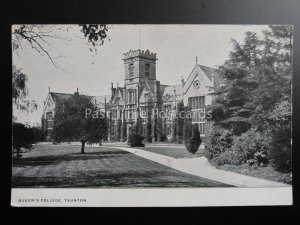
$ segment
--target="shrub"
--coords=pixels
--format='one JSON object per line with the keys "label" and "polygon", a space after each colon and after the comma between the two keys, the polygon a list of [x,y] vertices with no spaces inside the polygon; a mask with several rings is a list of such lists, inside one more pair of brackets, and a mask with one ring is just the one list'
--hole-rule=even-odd
{"label": "shrub", "polygon": [[127,124],[124,122],[123,121],[121,128],[121,141],[124,142],[126,141],[127,137]]}
{"label": "shrub", "polygon": [[184,143],[187,150],[189,152],[193,154],[194,154],[197,152],[200,145],[202,141],[201,141],[199,129],[197,124],[193,124],[192,126],[188,125],[186,126],[184,136]]}
{"label": "shrub", "polygon": [[234,157],[234,153],[231,151],[226,151],[222,153],[219,156],[212,159],[212,163],[217,165],[232,164],[233,164]]}
{"label": "shrub", "polygon": [[279,129],[273,130],[274,132],[271,138],[272,139],[269,151],[270,159],[272,166],[277,170],[284,172],[290,172],[291,170],[291,166],[292,162],[291,161],[292,157],[291,148],[291,139],[290,141],[291,135],[291,131],[290,127],[285,129]]}
{"label": "shrub", "polygon": [[217,157],[224,152],[231,149],[231,147],[233,143],[233,136],[232,132],[218,127],[217,126],[213,126],[213,122],[208,122],[206,125],[206,143],[205,156],[210,160],[213,158]]}
{"label": "shrub", "polygon": [[121,140],[121,136],[122,122],[120,118],[117,122],[116,133],[116,141],[120,141]]}
{"label": "shrub", "polygon": [[244,163],[248,163],[250,165],[256,164],[259,165],[266,165],[268,162],[268,153],[270,138],[264,133],[250,129],[250,130],[244,133],[240,136],[234,139],[234,143],[231,148],[233,152],[234,156],[233,163],[239,165]]}
{"label": "shrub", "polygon": [[270,115],[270,123],[271,141],[269,152],[271,164],[277,170],[284,172],[290,172],[292,164],[291,136],[291,103],[287,101],[284,101],[276,105],[273,111]]}
{"label": "shrub", "polygon": [[14,122],[12,126],[13,134],[13,158],[14,158],[18,159],[22,157],[21,150],[22,149],[26,149],[24,150],[29,151],[32,149],[33,145],[35,142],[34,132],[32,128],[26,127],[24,124],[20,123],[16,123]]}
{"label": "shrub", "polygon": [[144,147],[145,145],[144,146],[143,141],[144,137],[141,134],[140,129],[140,125],[138,122],[136,123],[132,126],[132,130],[129,135],[129,137],[127,143],[129,146],[134,147]]}

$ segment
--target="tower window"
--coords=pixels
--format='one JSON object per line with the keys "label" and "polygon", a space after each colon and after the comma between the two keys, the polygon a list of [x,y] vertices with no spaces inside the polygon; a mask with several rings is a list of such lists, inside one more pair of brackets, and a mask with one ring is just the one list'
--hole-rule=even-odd
{"label": "tower window", "polygon": [[132,62],[130,65],[129,63],[129,78],[132,78],[134,73],[134,66]]}
{"label": "tower window", "polygon": [[128,91],[128,99],[127,103],[130,104],[135,104],[135,100],[136,96],[135,94],[135,90],[130,90],[132,91]]}
{"label": "tower window", "polygon": [[145,77],[149,77],[150,75],[150,65],[151,64],[147,63],[145,65]]}

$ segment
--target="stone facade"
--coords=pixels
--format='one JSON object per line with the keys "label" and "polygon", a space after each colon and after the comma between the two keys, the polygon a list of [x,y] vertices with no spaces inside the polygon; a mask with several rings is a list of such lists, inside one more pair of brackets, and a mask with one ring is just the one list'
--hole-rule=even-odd
{"label": "stone facade", "polygon": [[[156,116],[160,112],[166,113],[176,110],[179,104],[187,105],[191,106],[193,112],[201,110],[212,102],[212,97],[210,94],[223,83],[219,76],[217,70],[206,66],[199,65],[197,61],[192,71],[185,81],[182,77],[181,84],[175,85],[166,85],[162,84],[157,80],[156,71],[156,64],[157,58],[155,53],[152,53],[148,50],[144,51],[139,49],[137,50],[128,52],[123,55],[124,67],[124,85],[122,86],[111,84],[111,94],[104,96],[91,96],[99,106],[100,109],[106,112],[109,121],[108,140],[113,141],[126,141],[132,126],[140,120],[141,127],[141,131],[148,141],[160,141],[166,138],[170,139],[172,136],[172,122],[173,120],[171,115],[163,118]],[[42,122],[44,129],[51,130],[51,128],[46,124],[50,124],[55,112],[55,98],[63,97],[67,97],[67,94],[53,93],[49,91],[45,104]],[[193,122],[198,124],[201,135],[204,135],[205,124],[205,120],[201,118],[193,118]]]}

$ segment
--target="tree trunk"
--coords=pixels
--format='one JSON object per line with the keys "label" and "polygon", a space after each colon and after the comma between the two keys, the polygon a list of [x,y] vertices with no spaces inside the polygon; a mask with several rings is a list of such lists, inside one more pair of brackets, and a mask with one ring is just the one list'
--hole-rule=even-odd
{"label": "tree trunk", "polygon": [[81,154],[85,154],[84,147],[85,149],[85,141],[81,141],[82,145],[81,150]]}

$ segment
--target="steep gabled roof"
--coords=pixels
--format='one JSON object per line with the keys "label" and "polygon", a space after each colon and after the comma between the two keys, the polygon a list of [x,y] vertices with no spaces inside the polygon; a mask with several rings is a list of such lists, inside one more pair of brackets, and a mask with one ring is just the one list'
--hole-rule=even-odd
{"label": "steep gabled roof", "polygon": [[213,74],[216,79],[217,75],[216,77],[218,70],[213,68],[201,65],[199,65],[199,66],[207,77],[208,77],[211,82],[212,80],[212,76]]}
{"label": "steep gabled roof", "polygon": [[192,83],[199,72],[202,71],[207,77],[211,82],[214,75],[214,83],[220,84],[221,82],[222,84],[222,79],[219,74],[218,70],[213,68],[197,64],[196,64],[193,69],[192,71],[188,77],[185,84],[183,88],[183,92],[186,93]]}

